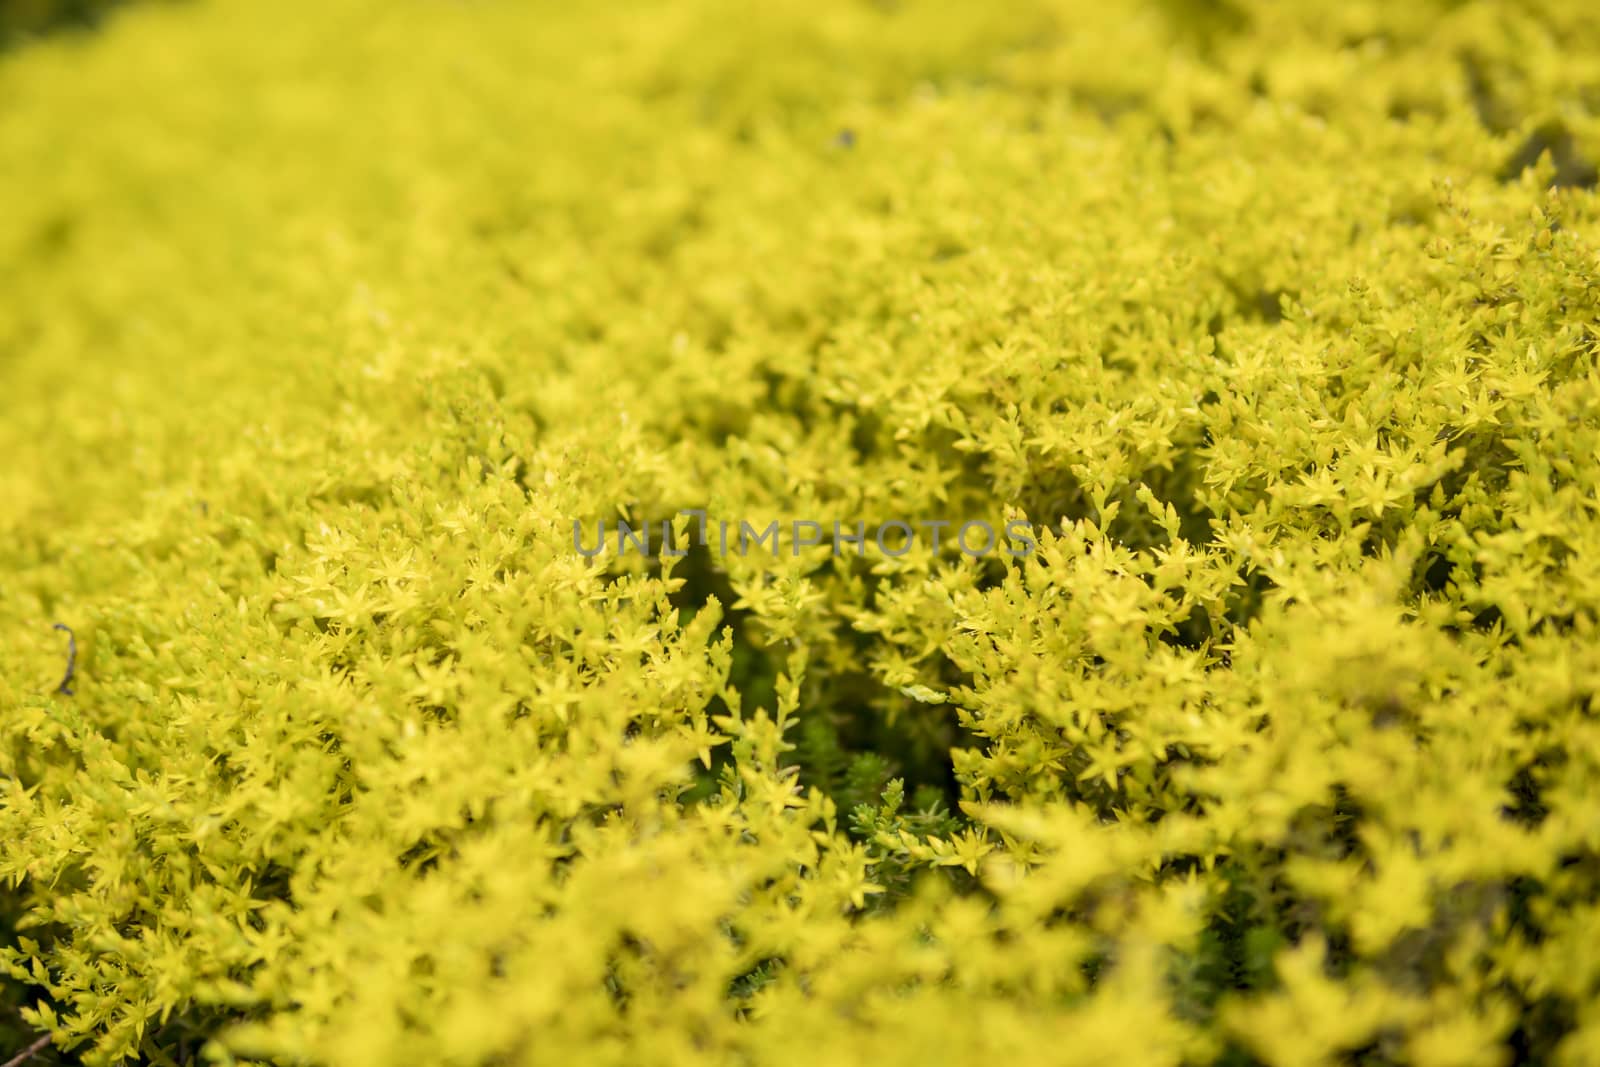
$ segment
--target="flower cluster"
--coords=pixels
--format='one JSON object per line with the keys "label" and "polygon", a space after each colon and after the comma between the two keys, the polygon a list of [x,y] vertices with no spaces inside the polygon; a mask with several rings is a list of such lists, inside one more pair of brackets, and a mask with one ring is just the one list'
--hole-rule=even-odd
{"label": "flower cluster", "polygon": [[[208,0],[123,6],[96,35],[56,35],[0,57],[0,1060],[45,1036],[82,1063],[348,1065],[1106,1063],[1459,1067],[1600,1063],[1600,197],[1600,29],[1586,0],[932,2],[641,0],[630,5]],[[1027,531],[1032,550],[975,555],[919,535],[896,554],[817,544],[775,551],[574,552],[573,519],[669,517],[688,545],[688,512],[767,524],[773,516],[947,518]]]}

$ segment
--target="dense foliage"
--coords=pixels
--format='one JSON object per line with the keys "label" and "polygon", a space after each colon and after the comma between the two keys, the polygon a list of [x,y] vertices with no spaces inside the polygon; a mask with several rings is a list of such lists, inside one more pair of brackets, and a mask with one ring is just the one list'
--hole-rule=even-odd
{"label": "dense foliage", "polygon": [[[329,1064],[925,1063],[1579,1065],[1600,1063],[1600,371],[1600,26],[1583,0],[1469,3],[1069,0],[968,4],[810,0],[571,3],[210,0],[124,8],[100,34],[52,36],[0,58],[0,1060],[44,1033],[82,1062]],[[974,559],[956,548],[581,556],[572,524],[664,521],[688,508],[737,522],[1031,521],[1039,551]]]}

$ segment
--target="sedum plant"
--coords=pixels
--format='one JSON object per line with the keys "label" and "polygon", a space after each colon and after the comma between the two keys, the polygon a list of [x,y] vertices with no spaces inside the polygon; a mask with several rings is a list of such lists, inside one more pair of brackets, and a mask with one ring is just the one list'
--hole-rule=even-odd
{"label": "sedum plant", "polygon": [[[1579,0],[1394,3],[1019,0],[1006,5],[695,0],[595,4],[207,0],[123,8],[100,33],[32,41],[0,64],[0,1057],[50,1038],[40,1062],[334,1065],[1063,1063],[1490,1066],[1600,1063],[1600,505],[1600,465],[1600,33]],[[1023,555],[822,543],[724,552],[696,537],[694,512],[714,523],[1026,522],[1037,546]],[[602,523],[669,524],[683,552],[574,551]]]}

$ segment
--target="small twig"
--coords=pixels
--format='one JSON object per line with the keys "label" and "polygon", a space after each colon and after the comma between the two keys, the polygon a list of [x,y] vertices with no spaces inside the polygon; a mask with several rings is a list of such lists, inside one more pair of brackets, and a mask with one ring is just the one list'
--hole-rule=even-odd
{"label": "small twig", "polygon": [[4,1063],[1,1067],[20,1067],[46,1048],[51,1040],[51,1035],[47,1034],[38,1039],[32,1044]]}
{"label": "small twig", "polygon": [[[54,629],[66,632],[69,638],[68,659],[65,676],[55,692],[70,696],[74,694],[71,685],[75,674],[76,648],[75,635],[70,627],[58,622],[54,624]],[[12,1067],[11,1063],[0,1066],[1,1067]]]}

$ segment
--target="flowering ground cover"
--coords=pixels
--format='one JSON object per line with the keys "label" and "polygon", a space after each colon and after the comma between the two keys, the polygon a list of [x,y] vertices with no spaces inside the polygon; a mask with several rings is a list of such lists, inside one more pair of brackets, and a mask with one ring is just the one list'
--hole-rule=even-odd
{"label": "flowering ground cover", "polygon": [[1600,1064],[1600,198],[1600,24],[1585,1],[1014,0],[1010,2],[197,0],[120,6],[96,29],[13,39],[0,63],[0,1058],[98,1065],[1042,1064],[1492,1067]]}

